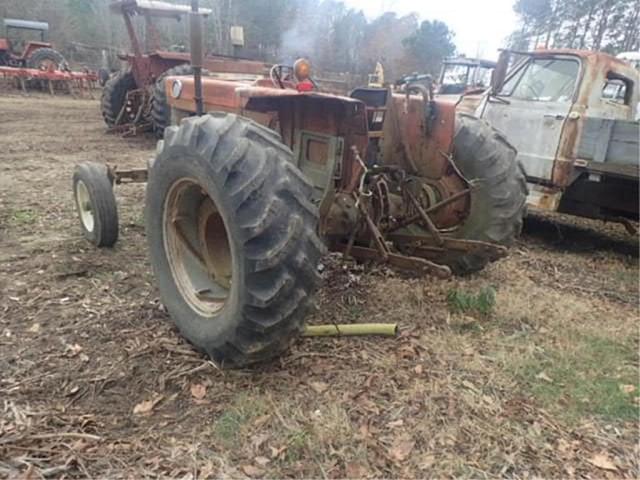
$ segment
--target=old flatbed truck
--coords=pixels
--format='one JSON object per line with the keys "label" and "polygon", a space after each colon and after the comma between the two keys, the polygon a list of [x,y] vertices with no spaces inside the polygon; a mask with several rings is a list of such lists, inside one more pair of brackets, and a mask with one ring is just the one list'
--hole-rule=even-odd
{"label": "old flatbed truck", "polygon": [[505,75],[509,52],[503,52],[491,89],[477,108],[476,115],[486,120],[505,135],[518,151],[518,159],[525,171],[529,189],[528,205],[539,209],[623,223],[630,232],[637,232],[637,228],[631,221],[637,222],[639,210],[639,139],[638,104],[640,100],[638,71],[623,61],[601,52],[570,50],[537,50],[532,52],[517,52],[523,58]]}

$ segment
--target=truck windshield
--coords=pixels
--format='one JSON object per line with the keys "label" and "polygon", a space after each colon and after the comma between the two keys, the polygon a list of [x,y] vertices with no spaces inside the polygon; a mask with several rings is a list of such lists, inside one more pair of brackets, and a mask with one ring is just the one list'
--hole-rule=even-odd
{"label": "truck windshield", "polygon": [[531,59],[511,77],[505,82],[499,94],[527,100],[553,102],[567,102],[571,101],[577,80],[579,69],[579,64],[578,60],[553,58],[554,59]]}

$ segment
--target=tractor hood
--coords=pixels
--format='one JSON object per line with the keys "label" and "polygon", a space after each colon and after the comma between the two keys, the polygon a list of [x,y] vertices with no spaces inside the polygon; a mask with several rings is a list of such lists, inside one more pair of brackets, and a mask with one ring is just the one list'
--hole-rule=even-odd
{"label": "tractor hood", "polygon": [[[290,101],[307,101],[311,103],[321,103],[335,106],[342,105],[352,111],[364,110],[364,104],[357,99],[318,92],[300,92],[292,88],[279,89],[272,86],[272,82],[267,79],[252,80],[239,74],[234,78],[223,79],[207,77],[202,80],[203,95],[205,111],[238,111],[244,109],[259,112],[267,112],[277,110],[280,104]],[[195,111],[194,90],[194,81],[192,77],[180,76],[182,77],[168,77],[165,84],[167,95],[172,106],[181,110],[190,111]]]}

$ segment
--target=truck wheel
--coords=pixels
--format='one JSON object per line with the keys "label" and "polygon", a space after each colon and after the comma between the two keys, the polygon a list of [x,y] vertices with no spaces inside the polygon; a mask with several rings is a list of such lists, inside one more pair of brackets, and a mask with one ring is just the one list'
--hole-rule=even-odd
{"label": "truck wheel", "polygon": [[114,126],[119,115],[124,105],[127,92],[136,88],[136,84],[132,71],[124,70],[111,77],[106,83],[103,89],[101,99],[101,112],[105,122],[110,127]]}
{"label": "truck wheel", "polygon": [[180,332],[197,348],[224,366],[238,367],[268,360],[283,352],[301,329],[319,282],[316,266],[324,248],[316,233],[318,214],[310,199],[312,188],[292,162],[293,153],[282,144],[278,134],[248,119],[231,114],[220,113],[184,119],[180,126],[167,128],[157,156],[149,173],[145,209],[150,258],[162,301]]}
{"label": "truck wheel", "polygon": [[62,70],[68,68],[67,63],[62,54],[51,48],[39,48],[32,53],[27,60],[27,66],[28,68],[48,70],[51,65],[58,70]]}
{"label": "truck wheel", "polygon": [[118,236],[118,222],[117,205],[106,165],[90,162],[85,162],[76,167],[73,177],[73,189],[76,206],[83,234],[85,238],[98,247],[111,247],[116,243]]}
{"label": "truck wheel", "polygon": [[[484,121],[470,115],[459,113],[456,117],[456,131],[454,141],[454,163],[468,181],[475,181],[476,185],[471,194],[471,207],[468,217],[454,235],[462,239],[485,241],[507,246],[512,244],[521,231],[526,209],[527,186],[523,171],[516,159],[517,152],[500,133]],[[461,275],[481,270],[492,259],[480,254],[467,254],[456,257],[447,263],[454,273]]]}

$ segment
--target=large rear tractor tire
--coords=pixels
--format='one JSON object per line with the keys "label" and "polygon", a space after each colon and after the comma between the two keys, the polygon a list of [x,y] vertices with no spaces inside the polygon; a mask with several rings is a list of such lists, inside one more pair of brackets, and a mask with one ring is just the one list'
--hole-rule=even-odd
{"label": "large rear tractor tire", "polygon": [[293,154],[281,141],[278,134],[248,119],[231,114],[220,113],[185,119],[180,126],[167,128],[157,156],[150,169],[146,198],[146,223],[150,257],[161,299],[178,329],[193,345],[223,366],[238,367],[268,360],[282,353],[301,330],[319,280],[316,266],[324,248],[316,233],[318,214],[310,199],[312,188],[292,162]]}
{"label": "large rear tractor tire", "polygon": [[136,83],[132,72],[128,70],[123,70],[111,77],[106,83],[103,89],[101,99],[101,112],[105,122],[109,128],[115,125],[119,115],[125,103],[127,92],[136,88]]}
{"label": "large rear tractor tire", "polygon": [[39,48],[32,53],[27,60],[27,68],[47,70],[52,66],[56,70],[63,70],[68,68],[68,65],[65,59],[61,53],[51,48]]}
{"label": "large rear tractor tire", "polygon": [[85,238],[98,247],[112,247],[118,239],[118,217],[116,201],[107,167],[102,164],[91,162],[85,162],[76,167],[73,177],[73,192],[82,231]]}
{"label": "large rear tractor tire", "polygon": [[152,124],[153,130],[157,138],[162,138],[165,128],[172,124],[171,113],[171,108],[168,102],[164,82],[166,77],[171,76],[180,76],[193,75],[193,67],[189,64],[183,64],[172,68],[163,73],[157,80],[154,86],[152,98]]}
{"label": "large rear tractor tire", "polygon": [[[456,117],[456,129],[454,141],[454,163],[466,179],[475,183],[471,195],[471,207],[468,217],[454,235],[457,238],[483,241],[508,246],[512,244],[521,231],[526,210],[527,187],[524,173],[516,158],[517,151],[502,135],[485,121],[464,113],[458,113]],[[479,253],[459,255],[447,262],[455,274],[462,275],[478,271],[485,267],[493,258]]]}

